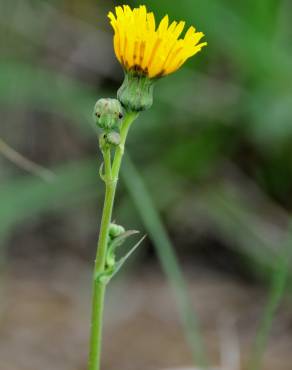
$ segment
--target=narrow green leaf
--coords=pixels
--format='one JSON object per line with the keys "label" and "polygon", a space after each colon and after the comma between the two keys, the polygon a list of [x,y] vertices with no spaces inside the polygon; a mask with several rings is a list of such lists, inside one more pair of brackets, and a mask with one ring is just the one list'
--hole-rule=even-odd
{"label": "narrow green leaf", "polygon": [[126,155],[122,173],[122,178],[141,218],[148,233],[156,249],[157,254],[162,267],[174,291],[186,337],[192,350],[194,361],[198,363],[202,368],[206,366],[207,361],[204,347],[197,321],[188,292],[187,285],[180,267],[173,247],[154,204],[142,179],[129,157]]}

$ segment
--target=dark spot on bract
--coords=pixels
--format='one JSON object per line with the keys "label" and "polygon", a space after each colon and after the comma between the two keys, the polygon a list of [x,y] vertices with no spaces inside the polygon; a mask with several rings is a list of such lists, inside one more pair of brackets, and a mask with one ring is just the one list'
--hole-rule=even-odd
{"label": "dark spot on bract", "polygon": [[121,113],[119,113],[119,119],[122,119],[123,118],[123,114]]}

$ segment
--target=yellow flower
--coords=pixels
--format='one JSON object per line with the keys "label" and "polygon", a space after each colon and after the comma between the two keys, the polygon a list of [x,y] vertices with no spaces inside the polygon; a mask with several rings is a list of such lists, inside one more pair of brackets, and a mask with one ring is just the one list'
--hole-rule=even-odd
{"label": "yellow flower", "polygon": [[200,51],[207,43],[199,43],[204,34],[196,31],[195,27],[190,27],[183,38],[179,38],[185,26],[185,22],[173,22],[169,25],[169,18],[167,14],[161,21],[157,29],[153,12],[147,12],[146,6],[141,6],[132,10],[129,6],[125,5],[123,7],[119,6],[115,8],[116,16],[111,11],[108,15],[115,33],[114,36],[114,47],[115,53],[119,61],[126,71],[135,71],[144,75],[152,79],[164,76],[172,73],[179,69],[188,59]]}

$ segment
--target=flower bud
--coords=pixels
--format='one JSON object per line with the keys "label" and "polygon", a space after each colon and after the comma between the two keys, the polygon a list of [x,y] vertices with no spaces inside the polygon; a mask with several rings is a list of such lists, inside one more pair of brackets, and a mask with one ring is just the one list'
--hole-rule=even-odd
{"label": "flower bud", "polygon": [[151,79],[141,72],[133,71],[126,71],[124,81],[117,94],[118,99],[126,110],[137,112],[143,111],[148,109],[152,106],[153,100],[153,91],[155,79]]}
{"label": "flower bud", "polygon": [[125,232],[125,231],[124,227],[113,223],[111,223],[109,229],[109,236],[113,239],[119,236]]}
{"label": "flower bud", "polygon": [[118,146],[120,144],[121,140],[120,134],[114,131],[107,133],[106,135],[106,139],[107,143],[114,146]]}
{"label": "flower bud", "polygon": [[99,138],[99,145],[102,151],[108,148],[117,146],[119,145],[121,141],[120,134],[114,131],[107,133],[102,133]]}
{"label": "flower bud", "polygon": [[97,125],[105,131],[110,131],[117,128],[123,117],[123,109],[119,101],[116,99],[106,98],[108,99],[102,98],[104,99],[99,99],[95,105],[94,110],[94,118]]}

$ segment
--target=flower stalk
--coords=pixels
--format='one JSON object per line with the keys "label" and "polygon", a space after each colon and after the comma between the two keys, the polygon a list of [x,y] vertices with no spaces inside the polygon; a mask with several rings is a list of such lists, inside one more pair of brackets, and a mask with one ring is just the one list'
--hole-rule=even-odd
{"label": "flower stalk", "polygon": [[121,142],[116,148],[113,162],[111,162],[111,146],[107,144],[101,146],[101,150],[103,154],[104,162],[104,171],[103,179],[105,183],[105,196],[100,231],[97,248],[97,252],[94,269],[93,286],[92,312],[91,325],[90,350],[89,359],[89,370],[100,370],[102,335],[103,314],[104,306],[104,301],[107,281],[100,278],[106,271],[106,259],[108,248],[108,237],[111,224],[112,214],[118,178],[128,132],[131,125],[136,118],[138,114],[134,112],[128,112],[125,116],[120,129]]}

